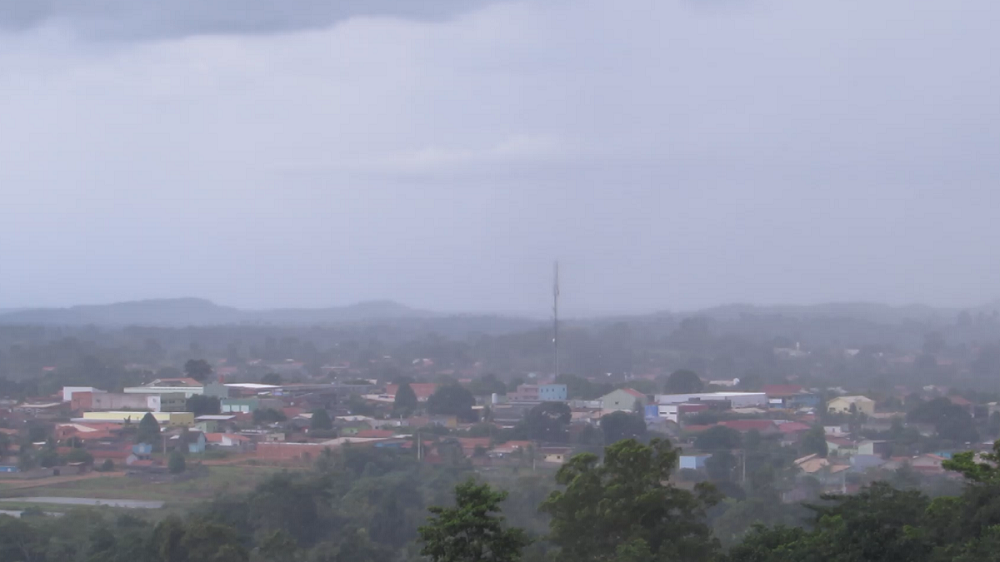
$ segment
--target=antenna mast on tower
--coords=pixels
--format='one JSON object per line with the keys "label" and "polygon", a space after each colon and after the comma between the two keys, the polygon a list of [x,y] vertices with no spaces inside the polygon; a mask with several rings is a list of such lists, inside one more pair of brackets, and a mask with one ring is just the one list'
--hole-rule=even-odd
{"label": "antenna mast on tower", "polygon": [[558,306],[560,293],[559,280],[559,265],[557,260],[554,264],[553,302],[553,341],[554,363],[554,376],[559,377],[559,312]]}

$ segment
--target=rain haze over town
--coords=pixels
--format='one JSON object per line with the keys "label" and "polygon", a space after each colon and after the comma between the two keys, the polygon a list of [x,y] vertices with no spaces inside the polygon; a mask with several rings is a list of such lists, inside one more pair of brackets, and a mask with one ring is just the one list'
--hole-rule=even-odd
{"label": "rain haze over town", "polygon": [[853,562],[994,561],[1000,539],[1000,302],[1000,64],[1000,4],[986,1],[558,0],[168,0],[0,0],[0,537],[0,560],[15,562]]}

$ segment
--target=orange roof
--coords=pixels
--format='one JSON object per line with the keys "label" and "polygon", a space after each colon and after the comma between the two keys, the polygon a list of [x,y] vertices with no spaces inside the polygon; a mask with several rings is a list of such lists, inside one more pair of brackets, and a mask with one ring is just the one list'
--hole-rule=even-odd
{"label": "orange roof", "polygon": [[391,430],[373,429],[368,430],[363,430],[358,432],[354,437],[363,438],[384,438],[396,436],[396,432]]}
{"label": "orange roof", "polygon": [[[437,388],[437,384],[431,383],[413,383],[409,385],[418,399],[419,400],[428,398],[436,392]],[[393,384],[386,385],[386,394],[392,396],[396,395],[399,385]]]}
{"label": "orange roof", "polygon": [[777,427],[773,420],[747,419],[743,419],[741,420],[731,420],[723,421],[718,424],[741,432],[748,432],[752,430],[762,431]]}
{"label": "orange roof", "polygon": [[248,437],[240,435],[235,434],[219,433],[206,433],[205,436],[207,442],[212,443],[218,443],[222,442],[223,438],[227,437],[231,440],[244,442],[251,441]]}
{"label": "orange roof", "polygon": [[807,431],[812,428],[808,425],[803,423],[797,422],[789,422],[787,423],[783,423],[778,426],[779,430],[783,433],[794,433]]}
{"label": "orange roof", "polygon": [[98,431],[86,433],[84,432],[78,432],[72,436],[83,441],[90,441],[103,440],[112,438],[112,434],[110,432],[101,430],[103,431]]}
{"label": "orange roof", "polygon": [[623,388],[622,390],[638,398],[646,398],[646,395],[638,391],[631,388]]}
{"label": "orange roof", "polygon": [[803,392],[803,387],[799,385],[765,385],[761,390],[769,397],[787,397],[796,395]]}

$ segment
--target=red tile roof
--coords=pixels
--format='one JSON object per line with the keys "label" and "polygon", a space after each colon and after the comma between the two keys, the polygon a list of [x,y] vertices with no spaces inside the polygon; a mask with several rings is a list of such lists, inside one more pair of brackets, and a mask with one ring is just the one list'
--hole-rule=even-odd
{"label": "red tile roof", "polygon": [[636,390],[629,388],[623,388],[622,390],[638,398],[645,399],[646,395]]}
{"label": "red tile roof", "polygon": [[767,385],[762,388],[762,390],[769,398],[774,397],[776,398],[793,396],[803,392],[803,387],[799,385]]}
{"label": "red tile roof", "polygon": [[787,423],[783,423],[778,425],[778,429],[785,434],[795,433],[807,431],[812,428],[808,425],[803,423],[797,422],[789,422]]}
{"label": "red tile roof", "polygon": [[207,442],[212,443],[218,443],[222,442],[223,438],[227,437],[231,440],[245,442],[251,441],[249,437],[235,434],[217,433],[205,433],[205,437]]}
{"label": "red tile roof", "polygon": [[763,431],[774,429],[776,429],[776,424],[771,420],[729,420],[720,422],[719,425],[731,428],[740,432],[748,432],[752,430]]}
{"label": "red tile roof", "polygon": [[387,438],[395,436],[396,432],[391,430],[375,429],[368,430],[362,430],[357,433],[354,437],[363,438]]}
{"label": "red tile roof", "polygon": [[[435,393],[437,389],[437,384],[431,383],[412,383],[410,386],[418,400],[425,400]],[[399,385],[393,384],[386,385],[386,394],[390,396],[395,396]]]}

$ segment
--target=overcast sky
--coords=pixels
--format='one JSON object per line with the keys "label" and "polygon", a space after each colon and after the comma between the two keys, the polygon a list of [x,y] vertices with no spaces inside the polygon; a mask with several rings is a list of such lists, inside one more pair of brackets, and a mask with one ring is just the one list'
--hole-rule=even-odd
{"label": "overcast sky", "polygon": [[686,309],[730,302],[801,303],[855,300],[966,306],[1000,297],[1000,33],[1000,1],[848,0],[813,2],[718,0],[357,0],[353,2],[236,0],[0,0],[0,307],[52,306],[193,295],[240,307],[327,306],[383,298],[440,310],[544,311],[549,302],[552,259],[562,261],[564,307],[581,312]]}

